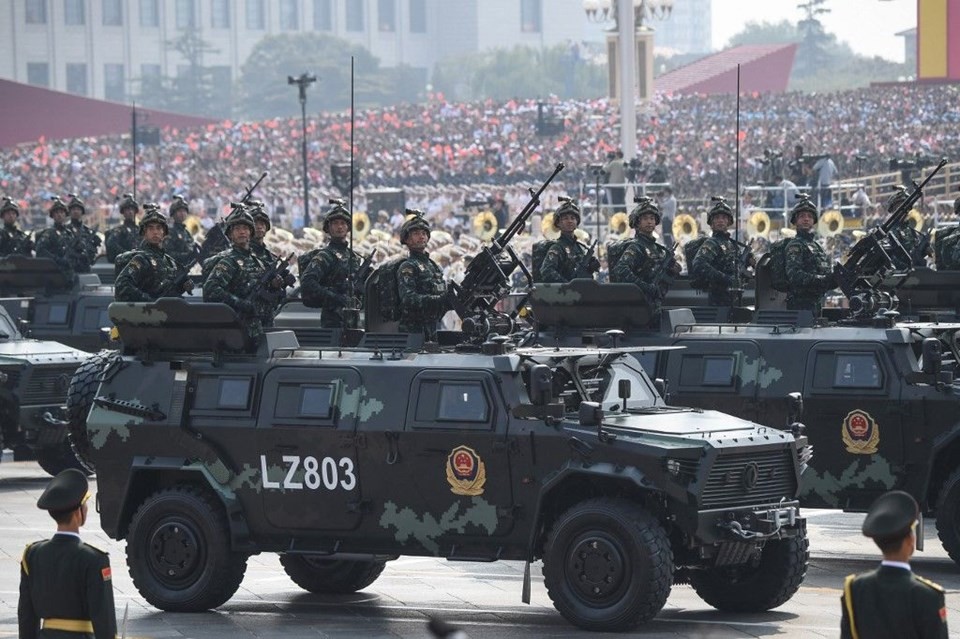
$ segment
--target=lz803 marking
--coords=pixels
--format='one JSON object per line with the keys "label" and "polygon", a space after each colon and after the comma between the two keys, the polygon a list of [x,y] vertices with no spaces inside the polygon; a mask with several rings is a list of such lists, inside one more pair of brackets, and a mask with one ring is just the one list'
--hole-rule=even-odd
{"label": "lz803 marking", "polygon": [[[313,456],[283,455],[281,459],[286,471],[282,480],[276,479],[271,480],[268,473],[267,455],[260,455],[260,465],[263,489],[301,490],[318,490],[322,488],[330,490],[342,489],[348,491],[353,490],[356,486],[355,462],[349,456],[338,459],[331,457],[318,458]],[[302,467],[302,475],[298,477],[298,472]]]}

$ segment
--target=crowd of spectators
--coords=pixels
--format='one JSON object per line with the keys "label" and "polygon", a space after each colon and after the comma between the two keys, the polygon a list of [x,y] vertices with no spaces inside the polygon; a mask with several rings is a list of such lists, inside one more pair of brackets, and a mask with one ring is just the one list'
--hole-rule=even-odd
{"label": "crowd of spectators", "polygon": [[[449,211],[462,216],[465,199],[501,196],[513,212],[527,200],[527,188],[542,181],[559,161],[567,166],[550,191],[593,199],[585,189],[595,182],[589,166],[604,162],[619,145],[619,111],[608,99],[550,102],[554,114],[563,117],[563,132],[543,137],[536,131],[537,101],[452,103],[434,95],[427,103],[358,111],[355,120],[355,162],[359,168],[356,210],[365,210],[364,192],[383,187],[404,187],[409,205],[425,209],[431,217]],[[783,153],[786,163],[795,144],[803,144],[806,154],[831,154],[840,178],[853,178],[859,169],[864,175],[888,171],[889,159],[960,158],[960,86],[900,84],[825,94],[788,93],[741,96],[740,183],[752,184],[762,177],[764,152]],[[192,130],[165,129],[159,146],[141,148],[137,157],[136,191],[141,201],[167,202],[176,194],[185,196],[208,225],[264,171],[271,172],[257,193],[283,226],[296,229],[302,222],[301,120],[279,119],[256,122],[227,121]],[[638,176],[641,180],[662,155],[674,194],[681,202],[734,192],[736,162],[736,96],[659,96],[638,110]],[[109,213],[119,196],[134,188],[133,158],[128,135],[111,137],[43,141],[0,150],[0,193],[18,200],[38,224],[46,224],[45,210],[49,196],[73,193]],[[307,127],[312,221],[330,198],[341,195],[332,182],[330,165],[350,161],[350,115],[343,112],[311,115]],[[368,211],[375,224],[383,221],[379,211]],[[398,211],[386,211],[388,221]]]}

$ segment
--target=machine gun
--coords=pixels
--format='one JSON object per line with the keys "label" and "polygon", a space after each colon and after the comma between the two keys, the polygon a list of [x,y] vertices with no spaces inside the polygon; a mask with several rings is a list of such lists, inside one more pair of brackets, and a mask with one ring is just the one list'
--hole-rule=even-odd
{"label": "machine gun", "polygon": [[451,305],[461,319],[463,331],[473,341],[481,341],[495,329],[497,333],[506,334],[512,330],[515,316],[507,315],[496,310],[495,305],[511,290],[511,274],[519,267],[527,280],[528,286],[532,287],[532,276],[510,245],[511,240],[523,229],[529,218],[540,204],[542,193],[564,168],[564,163],[558,163],[549,178],[535,191],[530,187],[530,199],[518,215],[490,245],[485,247],[476,255],[467,268],[461,284],[451,283],[447,294]]}
{"label": "machine gun", "polygon": [[[262,302],[269,304],[275,304],[281,299],[285,287],[292,286],[296,281],[296,277],[289,271],[289,265],[296,255],[292,253],[285,258],[278,260],[261,275],[247,297],[247,300],[255,303]],[[279,278],[283,283],[279,287],[275,287],[274,282]]]}
{"label": "machine gun", "polygon": [[590,267],[592,262],[596,261],[594,254],[599,240],[597,238],[587,249],[585,253],[578,262],[574,270],[572,279],[587,278],[591,278],[593,271]]}
{"label": "machine gun", "polygon": [[894,262],[885,245],[908,262],[912,257],[892,231],[903,222],[909,212],[922,196],[922,190],[948,162],[944,158],[919,185],[913,182],[913,190],[889,215],[881,225],[871,230],[850,248],[844,260],[835,264],[833,273],[838,287],[849,300],[851,315],[855,317],[873,314],[882,306],[892,310],[897,306],[897,298],[892,292],[878,290],[885,276],[894,269]]}

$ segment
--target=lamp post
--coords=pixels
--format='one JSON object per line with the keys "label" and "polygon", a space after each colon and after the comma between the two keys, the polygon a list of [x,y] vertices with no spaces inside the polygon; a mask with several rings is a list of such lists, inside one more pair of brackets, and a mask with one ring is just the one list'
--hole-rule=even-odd
{"label": "lamp post", "polygon": [[302,178],[303,182],[303,226],[307,228],[310,224],[309,207],[307,157],[306,118],[306,91],[308,86],[317,81],[317,77],[304,72],[298,77],[288,76],[288,85],[297,85],[299,92],[299,101],[301,106],[302,118],[302,164],[303,174]]}

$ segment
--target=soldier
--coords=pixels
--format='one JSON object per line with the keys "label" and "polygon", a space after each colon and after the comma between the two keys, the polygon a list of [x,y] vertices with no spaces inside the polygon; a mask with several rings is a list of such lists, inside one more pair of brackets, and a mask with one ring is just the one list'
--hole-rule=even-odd
{"label": "soldier", "polygon": [[430,236],[430,225],[424,220],[422,211],[407,209],[406,214],[414,216],[404,222],[400,230],[400,240],[409,250],[409,257],[400,264],[397,270],[398,293],[401,304],[399,326],[401,332],[423,334],[427,341],[435,341],[439,321],[446,312],[452,308],[447,295],[447,288],[440,268],[429,256],[426,249]]}
{"label": "soldier", "polygon": [[543,283],[565,283],[577,278],[591,277],[600,267],[600,263],[594,255],[587,257],[588,249],[577,241],[575,232],[581,221],[580,209],[574,201],[568,198],[560,197],[561,205],[554,214],[553,225],[562,235],[548,248],[540,269]]}
{"label": "soldier", "polygon": [[175,196],[169,208],[170,219],[173,223],[164,243],[164,248],[169,256],[173,258],[182,269],[191,264],[198,258],[199,248],[195,242],[192,235],[185,225],[184,222],[189,212],[189,206],[182,196]]}
{"label": "soldier", "polygon": [[321,327],[342,327],[346,325],[344,320],[348,319],[349,328],[356,328],[357,313],[344,315],[343,310],[348,308],[359,309],[362,283],[353,286],[353,299],[350,298],[350,278],[355,276],[360,267],[360,261],[356,254],[351,252],[346,240],[351,227],[351,217],[341,201],[337,201],[324,218],[322,228],[329,239],[327,246],[315,252],[301,275],[301,295],[306,305],[313,308],[321,308]]}
{"label": "soldier", "polygon": [[249,204],[249,210],[253,218],[256,228],[254,236],[251,242],[251,248],[253,252],[267,264],[272,265],[280,259],[275,255],[265,246],[264,239],[265,235],[271,228],[271,222],[269,217],[265,210],[265,206],[263,202],[259,201],[251,201]]}
{"label": "soldier", "polygon": [[696,254],[691,271],[695,279],[705,287],[708,293],[708,303],[712,306],[730,306],[740,303],[741,269],[740,257],[745,248],[737,243],[728,232],[734,221],[733,210],[723,197],[712,197],[713,205],[708,213],[707,221],[713,232],[711,237],[705,239]]}
{"label": "soldier", "polygon": [[66,205],[58,196],[51,197],[53,203],[49,210],[49,216],[53,219],[54,225],[42,231],[37,235],[36,246],[36,257],[51,258],[58,265],[69,280],[75,280],[75,263],[84,258],[75,254],[74,247],[74,236],[65,223],[68,213]]}
{"label": "soldier", "polygon": [[210,258],[210,265],[205,262],[204,269],[210,272],[203,285],[203,302],[221,302],[231,307],[243,319],[251,347],[255,345],[263,334],[264,324],[272,322],[276,304],[276,299],[270,299],[271,295],[278,296],[283,287],[283,280],[277,277],[258,290],[258,285],[270,267],[253,253],[250,244],[255,231],[255,224],[251,215],[240,204],[233,204],[234,210],[224,221],[225,233],[231,244],[229,248]]}
{"label": "soldier", "polygon": [[180,269],[177,263],[163,248],[164,240],[167,236],[169,229],[166,218],[160,211],[159,204],[147,203],[143,205],[144,215],[139,224],[139,230],[142,240],[139,249],[117,256],[116,265],[123,265],[115,280],[115,300],[121,302],[150,302],[162,297],[178,296],[193,289],[193,282],[188,278],[179,283]]}
{"label": "soldier", "polygon": [[[635,283],[645,293],[651,312],[652,324],[658,324],[662,299],[668,290],[668,281],[665,277],[658,286],[651,281],[659,269],[666,268],[669,276],[679,275],[679,265],[672,258],[672,251],[656,242],[653,233],[661,219],[660,210],[656,203],[649,197],[639,197],[634,200],[637,204],[628,217],[630,227],[636,229],[635,238],[629,242],[611,271],[611,282]],[[664,266],[664,260],[672,260]]]}
{"label": "soldier", "polygon": [[873,639],[896,638],[900,639],[911,638],[923,639],[948,637],[944,588],[912,573],[909,562],[916,545],[916,527],[919,514],[918,504],[911,495],[902,491],[891,491],[879,497],[871,506],[862,526],[862,534],[873,539],[883,554],[883,559],[879,568],[860,575],[850,575],[845,579],[842,602],[841,639],[868,638]]}
{"label": "soldier", "polygon": [[68,469],[58,474],[48,485],[37,502],[39,509],[47,510],[57,524],[57,530],[51,539],[28,544],[20,562],[20,592],[18,608],[19,638],[26,639],[65,637],[81,637],[99,639],[114,639],[117,632],[110,562],[108,554],[81,541],[79,533],[87,518],[88,482],[83,473],[75,469]]}
{"label": "soldier", "polygon": [[[944,250],[943,259],[943,264],[940,270],[960,270],[960,241]],[[960,219],[960,196],[953,202],[954,215]]]}
{"label": "soldier", "polygon": [[77,255],[84,258],[77,263],[77,272],[85,273],[90,271],[90,267],[96,259],[101,243],[101,239],[93,229],[84,224],[83,215],[87,212],[83,201],[77,196],[69,193],[70,199],[67,205],[70,220],[68,226],[74,235]]}
{"label": "soldier", "polygon": [[134,199],[133,195],[128,193],[123,195],[119,208],[123,220],[120,225],[107,231],[105,238],[106,254],[109,262],[113,263],[119,254],[135,249],[139,243],[139,231],[136,221],[136,216],[139,211],[139,203]]}
{"label": "soldier", "polygon": [[796,226],[797,234],[785,247],[785,268],[789,285],[789,291],[786,298],[787,308],[793,310],[809,310],[819,315],[824,294],[836,286],[830,260],[821,246],[815,239],[813,230],[817,222],[819,213],[816,206],[806,194],[799,194],[791,213],[790,222]]}
{"label": "soldier", "polygon": [[[913,228],[909,220],[905,219],[891,230],[891,235],[895,236],[907,254],[903,254],[899,251],[891,251],[891,257],[894,267],[898,270],[907,270],[913,267],[926,266],[926,257],[931,253],[929,239],[922,233]],[[886,207],[887,213],[891,213],[909,198],[906,187],[899,185],[894,187],[894,192],[887,201]]]}
{"label": "soldier", "polygon": [[0,215],[3,221],[3,227],[0,231],[0,257],[11,255],[19,255],[30,256],[33,249],[33,243],[29,235],[20,229],[17,224],[20,213],[19,205],[8,197],[4,197],[0,206]]}

